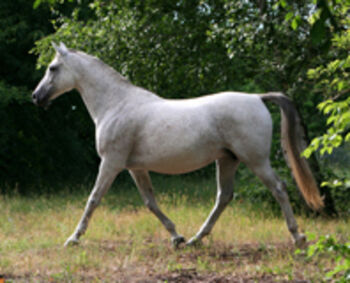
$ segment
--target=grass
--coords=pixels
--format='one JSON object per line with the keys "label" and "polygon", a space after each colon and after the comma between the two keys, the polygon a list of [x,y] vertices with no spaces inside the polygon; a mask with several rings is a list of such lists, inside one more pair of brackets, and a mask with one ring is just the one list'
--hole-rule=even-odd
{"label": "grass", "polygon": [[[82,213],[88,193],[59,194],[48,196],[21,197],[17,195],[11,196],[0,196],[0,272],[8,281],[39,282],[60,282],[64,281],[85,282],[158,282],[185,282],[191,280],[203,281],[236,280],[240,279],[256,281],[303,280],[320,281],[325,271],[333,267],[334,263],[324,258],[317,261],[308,260],[301,255],[295,255],[291,240],[283,218],[269,209],[269,205],[261,205],[257,208],[248,203],[236,201],[229,206],[217,223],[211,235],[206,238],[202,247],[173,249],[170,242],[170,237],[160,223],[142,204],[141,199],[136,190],[127,184],[107,195],[95,213],[80,246],[63,248],[63,243],[74,229]],[[179,178],[172,182],[170,178],[156,178],[157,187],[168,184],[167,193],[159,193],[157,198],[162,209],[177,225],[178,231],[188,239],[195,234],[207,216],[214,202],[215,191],[212,187],[214,184],[205,180],[192,182],[188,179],[181,183]],[[333,234],[340,240],[345,240],[350,237],[349,219],[337,219],[309,218],[299,215],[297,220],[302,230],[316,235]],[[201,190],[189,191],[191,186],[200,186]]]}

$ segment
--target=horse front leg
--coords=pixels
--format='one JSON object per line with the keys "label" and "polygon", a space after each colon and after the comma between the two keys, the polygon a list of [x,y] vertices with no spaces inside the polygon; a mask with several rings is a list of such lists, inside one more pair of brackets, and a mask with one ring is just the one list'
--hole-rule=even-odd
{"label": "horse front leg", "polygon": [[175,224],[162,212],[158,206],[153,194],[153,190],[151,180],[148,172],[139,170],[130,170],[129,172],[136,184],[145,204],[150,210],[161,222],[167,230],[171,235],[171,239],[174,246],[177,247],[182,243],[185,242],[185,238],[176,232]]}
{"label": "horse front leg", "polygon": [[89,219],[90,219],[95,209],[98,205],[103,197],[110,187],[118,173],[121,171],[121,168],[117,168],[113,162],[109,162],[107,159],[102,159],[99,169],[98,175],[93,189],[90,195],[88,200],[83,214],[74,232],[66,241],[64,245],[65,246],[77,244],[79,243],[79,239],[85,232],[88,226]]}
{"label": "horse front leg", "polygon": [[216,161],[217,192],[216,202],[210,214],[196,235],[189,240],[186,245],[190,246],[195,245],[200,243],[202,238],[210,233],[215,223],[226,207],[233,198],[233,182],[234,176],[239,164],[239,160],[231,156],[227,156]]}

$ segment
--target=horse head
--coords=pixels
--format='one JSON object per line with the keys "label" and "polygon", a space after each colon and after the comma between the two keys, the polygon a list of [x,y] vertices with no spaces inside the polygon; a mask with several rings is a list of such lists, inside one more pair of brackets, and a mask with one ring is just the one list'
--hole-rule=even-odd
{"label": "horse head", "polygon": [[70,50],[61,42],[59,46],[54,43],[52,44],[56,51],[56,55],[52,61],[49,65],[46,71],[44,76],[34,91],[32,95],[33,102],[37,105],[45,107],[49,105],[50,101],[56,98],[62,94],[75,88],[76,84],[75,76],[72,68],[68,64],[70,60],[72,55]]}

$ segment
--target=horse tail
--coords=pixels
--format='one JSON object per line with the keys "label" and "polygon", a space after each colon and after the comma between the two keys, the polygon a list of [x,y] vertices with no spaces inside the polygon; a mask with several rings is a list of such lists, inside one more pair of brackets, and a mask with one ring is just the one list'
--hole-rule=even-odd
{"label": "horse tail", "polygon": [[304,157],[301,157],[301,153],[304,149],[305,145],[302,143],[305,143],[302,138],[304,134],[300,118],[292,101],[287,97],[281,93],[268,93],[260,95],[263,101],[271,101],[278,105],[281,109],[281,139],[282,147],[286,156],[287,162],[291,168],[293,175],[300,190],[307,204],[315,210],[319,210],[324,206],[323,199],[320,195],[317,185],[307,161]]}

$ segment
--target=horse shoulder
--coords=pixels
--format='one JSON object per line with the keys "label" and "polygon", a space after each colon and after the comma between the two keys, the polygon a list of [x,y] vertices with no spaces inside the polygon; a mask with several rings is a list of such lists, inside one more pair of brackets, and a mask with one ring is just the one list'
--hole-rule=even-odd
{"label": "horse shoulder", "polygon": [[130,151],[130,147],[132,143],[131,139],[132,139],[134,131],[134,125],[133,121],[129,119],[128,115],[118,115],[118,113],[112,113],[106,116],[96,127],[96,131],[95,135],[96,141],[96,149],[100,157],[107,155],[115,156],[115,158],[126,159],[126,154]]}

